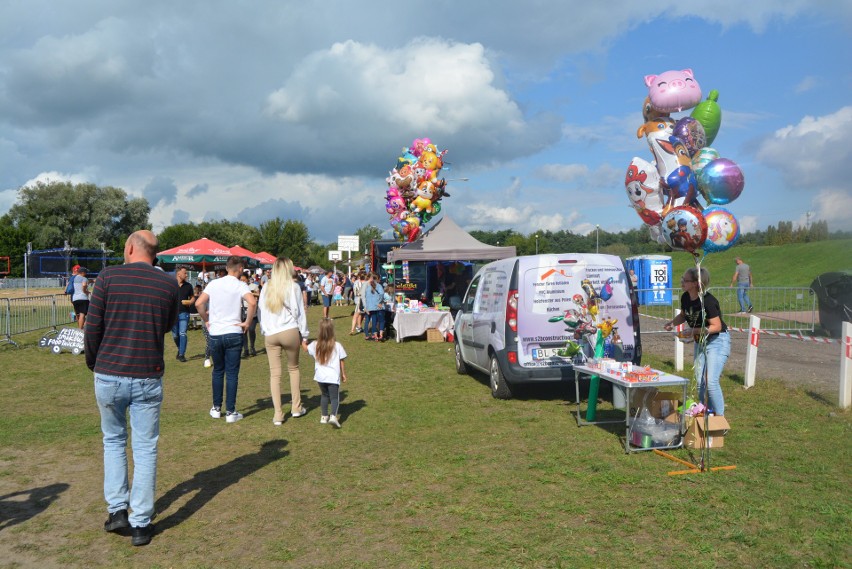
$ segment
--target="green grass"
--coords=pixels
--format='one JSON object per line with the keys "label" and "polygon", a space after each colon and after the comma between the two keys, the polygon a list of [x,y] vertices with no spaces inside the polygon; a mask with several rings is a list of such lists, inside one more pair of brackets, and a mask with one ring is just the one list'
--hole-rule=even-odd
{"label": "green grass", "polygon": [[[491,399],[485,377],[456,375],[449,344],[417,340],[379,345],[348,335],[348,311],[333,307],[339,338],[347,350],[350,382],[343,387],[342,430],[319,424],[319,398],[309,357],[301,361],[303,395],[309,414],[273,428],[265,355],[243,361],[238,403],[246,418],[233,426],[209,418],[210,378],[198,359],[176,364],[172,345],[167,348],[166,396],[162,419],[157,491],[160,532],[149,547],[132,549],[127,538],[103,533],[101,439],[91,377],[81,356],[51,354],[33,347],[0,347],[0,397],[6,410],[0,419],[0,566],[141,567],[211,567],[233,562],[246,567],[628,567],[852,567],[850,483],[850,416],[811,394],[763,379],[747,392],[730,376],[722,378],[732,430],[723,449],[712,454],[712,465],[736,464],[734,471],[671,477],[666,473],[682,467],[652,453],[624,454],[618,430],[575,426],[572,384],[558,384],[523,390],[510,402]],[[44,510],[9,526],[10,493],[68,484]],[[191,331],[189,355],[200,352],[201,335]],[[648,363],[671,370],[670,360],[650,358]],[[312,307],[309,320],[314,329],[320,313]]]}
{"label": "green grass", "polygon": [[[755,287],[809,287],[815,278],[824,272],[848,270],[852,270],[852,239],[845,239],[786,245],[782,246],[737,246],[724,252],[707,255],[701,264],[711,272],[713,286],[726,286],[730,284],[735,268],[734,258],[740,256],[751,268]],[[671,252],[674,276],[679,277],[688,268],[695,265],[692,256],[684,252]]]}

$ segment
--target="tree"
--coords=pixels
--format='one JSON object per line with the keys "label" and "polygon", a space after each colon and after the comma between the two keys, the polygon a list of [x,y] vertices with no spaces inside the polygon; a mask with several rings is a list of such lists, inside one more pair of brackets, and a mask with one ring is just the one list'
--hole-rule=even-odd
{"label": "tree", "polygon": [[148,218],[150,206],[144,198],[128,198],[126,191],[112,187],[99,187],[91,183],[75,184],[68,182],[40,182],[35,185],[23,187],[19,190],[18,202],[8,211],[8,218],[13,227],[31,232],[33,247],[39,249],[62,247],[66,239],[73,248],[100,248],[101,243],[114,250],[122,250],[127,236],[138,229],[150,229]]}
{"label": "tree", "polygon": [[0,256],[6,256],[10,257],[10,276],[15,277],[19,277],[23,276],[23,256],[27,249],[27,243],[33,242],[34,237],[34,233],[26,224],[16,227],[12,222],[8,213],[0,217]]}
{"label": "tree", "polygon": [[377,240],[382,239],[382,232],[378,227],[371,225],[367,225],[356,230],[354,234],[359,236],[359,243],[361,250],[373,240]]}
{"label": "tree", "polygon": [[262,222],[259,227],[259,236],[260,240],[259,247],[259,251],[265,251],[275,256],[284,251],[284,246],[283,242],[284,234],[285,221],[278,217]]}
{"label": "tree", "polygon": [[297,265],[304,266],[309,260],[309,245],[311,241],[307,227],[303,222],[294,220],[287,220],[282,227],[281,236],[281,249],[278,254],[284,253]]}
{"label": "tree", "polygon": [[199,228],[193,223],[182,223],[166,227],[158,236],[160,250],[166,250],[197,240],[204,236]]}

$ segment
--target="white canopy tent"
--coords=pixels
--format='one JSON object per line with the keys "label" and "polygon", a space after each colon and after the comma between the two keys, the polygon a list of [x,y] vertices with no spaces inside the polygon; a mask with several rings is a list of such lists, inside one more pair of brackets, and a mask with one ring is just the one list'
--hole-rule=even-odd
{"label": "white canopy tent", "polygon": [[463,230],[448,216],[444,215],[434,226],[419,239],[389,252],[388,257],[388,262],[405,261],[450,261],[495,260],[516,256],[516,250],[514,246],[503,247],[487,245],[479,241]]}

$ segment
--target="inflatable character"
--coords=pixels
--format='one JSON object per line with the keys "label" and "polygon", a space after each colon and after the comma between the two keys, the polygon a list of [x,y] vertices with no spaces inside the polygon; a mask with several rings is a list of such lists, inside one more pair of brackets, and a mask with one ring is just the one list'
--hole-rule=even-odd
{"label": "inflatable character", "polygon": [[426,212],[430,214],[433,213],[433,201],[434,195],[433,184],[427,180],[425,180],[420,183],[416,192],[416,197],[411,201],[410,208],[414,213]]}
{"label": "inflatable character", "polygon": [[673,136],[669,140],[679,166],[667,176],[665,183],[669,191],[669,200],[663,212],[667,212],[673,208],[682,205],[696,206],[697,188],[697,181],[691,167],[691,159],[685,144],[681,139]]}
{"label": "inflatable character", "polygon": [[659,176],[653,165],[642,159],[634,157],[628,168],[625,180],[625,187],[632,206],[637,212],[645,224],[653,226],[660,223],[664,204],[663,196],[660,190]]}
{"label": "inflatable character", "polygon": [[647,123],[641,127],[637,133],[638,138],[644,136],[648,145],[654,157],[658,174],[661,180],[665,180],[670,173],[679,167],[679,164],[673,147],[670,141],[675,123],[670,119],[666,118]]}
{"label": "inflatable character", "polygon": [[662,113],[679,112],[685,109],[689,109],[697,105],[701,100],[702,95],[700,86],[694,77],[691,69],[684,69],[679,71],[675,70],[666,71],[660,75],[645,75],[645,83],[649,90],[648,96],[654,109]]}

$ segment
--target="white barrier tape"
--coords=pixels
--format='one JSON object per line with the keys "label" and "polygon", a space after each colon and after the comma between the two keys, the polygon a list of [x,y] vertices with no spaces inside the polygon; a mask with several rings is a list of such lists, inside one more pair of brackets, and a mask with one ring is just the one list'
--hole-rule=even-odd
{"label": "white barrier tape", "polygon": [[758,333],[800,340],[826,344],[839,343],[840,340],[828,338],[804,336],[800,334],[792,334],[763,330],[755,330],[748,328],[738,328],[729,326],[727,330],[742,332],[746,332],[752,334]]}

